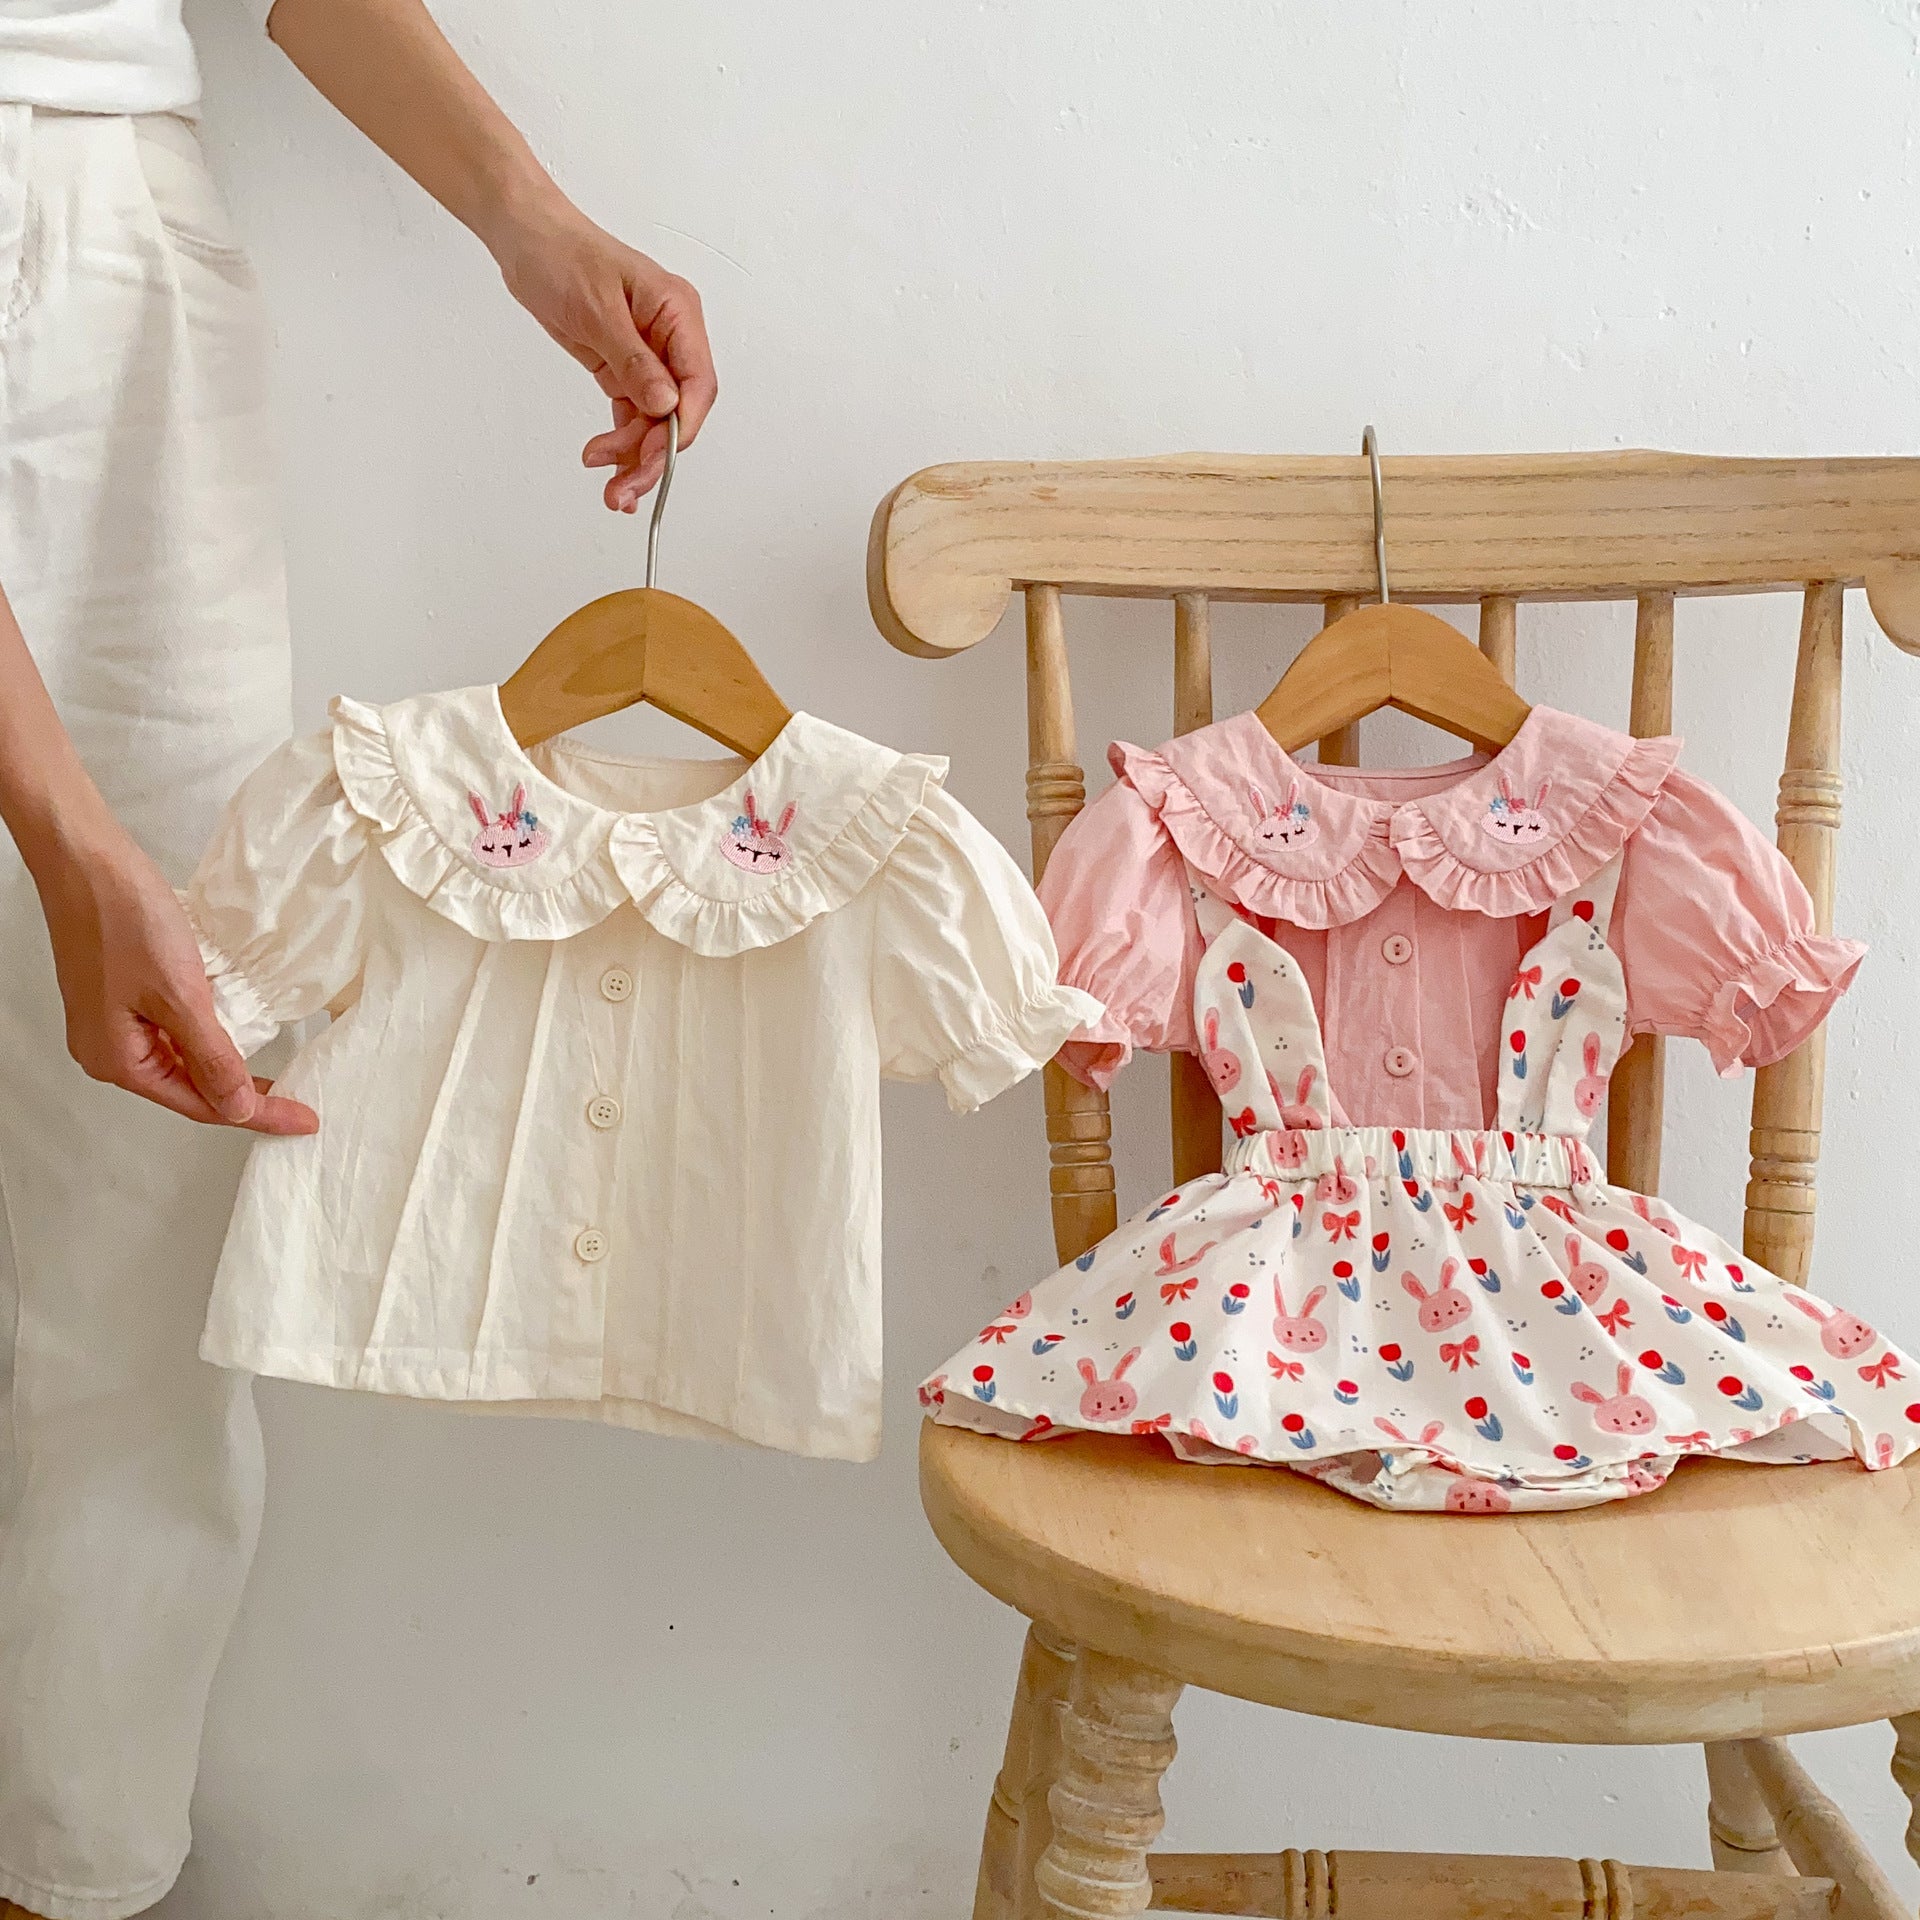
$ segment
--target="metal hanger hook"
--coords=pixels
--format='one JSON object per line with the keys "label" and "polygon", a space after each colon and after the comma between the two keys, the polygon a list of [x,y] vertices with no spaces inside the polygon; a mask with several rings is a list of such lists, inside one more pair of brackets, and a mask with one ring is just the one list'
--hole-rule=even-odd
{"label": "metal hanger hook", "polygon": [[659,535],[675,468],[679,441],[677,409],[666,417],[667,437],[665,466],[657,486],[648,529],[645,586],[651,590],[655,585]]}
{"label": "metal hanger hook", "polygon": [[1389,603],[1383,488],[1376,429],[1369,423],[1363,430],[1362,452],[1368,461],[1372,498],[1376,563],[1380,604],[1384,605]]}

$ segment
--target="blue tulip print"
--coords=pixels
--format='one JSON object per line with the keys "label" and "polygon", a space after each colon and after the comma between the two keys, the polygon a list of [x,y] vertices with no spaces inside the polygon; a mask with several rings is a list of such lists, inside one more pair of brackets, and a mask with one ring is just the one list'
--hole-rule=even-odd
{"label": "blue tulip print", "polygon": [[1372,1267],[1376,1273],[1385,1272],[1390,1262],[1392,1250],[1390,1235],[1383,1232],[1374,1235],[1371,1250]]}
{"label": "blue tulip print", "polygon": [[1114,1309],[1116,1319],[1125,1320],[1131,1316],[1137,1304],[1136,1296],[1130,1291],[1122,1294],[1116,1299]]}
{"label": "blue tulip print", "polygon": [[1083,1273],[1090,1270],[1096,1259],[1098,1250],[1097,1246],[1087,1250],[1077,1257],[1074,1263],[1075,1267]]}
{"label": "blue tulip print", "polygon": [[975,1368],[972,1389],[975,1397],[984,1403],[991,1403],[996,1395],[996,1387],[991,1366],[983,1365]]}
{"label": "blue tulip print", "polygon": [[1674,1323],[1683,1325],[1689,1323],[1693,1317],[1692,1312],[1670,1296],[1662,1295],[1662,1306],[1668,1318]]}
{"label": "blue tulip print", "polygon": [[1169,1336],[1173,1343],[1176,1358],[1183,1362],[1191,1362],[1197,1355],[1198,1343],[1189,1324],[1183,1321],[1174,1323],[1168,1328]]}
{"label": "blue tulip print", "polygon": [[1147,1217],[1149,1221],[1156,1220],[1178,1203],[1181,1195],[1177,1192],[1164,1199],[1149,1210]]}
{"label": "blue tulip print", "polygon": [[[1411,1191],[1409,1196],[1414,1207],[1419,1211],[1424,1212],[1431,1209],[1433,1202],[1433,1197],[1431,1191],[1423,1188],[1416,1192]],[[1412,1183],[1408,1183],[1410,1189]]]}
{"label": "blue tulip print", "polygon": [[1476,1396],[1465,1402],[1465,1410],[1479,1435],[1490,1442],[1498,1442],[1503,1436],[1503,1427],[1496,1413],[1491,1410],[1484,1398]]}
{"label": "blue tulip print", "polygon": [[1498,1272],[1482,1259],[1469,1259],[1468,1264],[1482,1288],[1491,1295],[1501,1292],[1502,1283]]}
{"label": "blue tulip print", "polygon": [[1234,1282],[1223,1295],[1221,1304],[1223,1312],[1228,1315],[1238,1315],[1246,1309],[1251,1291],[1245,1282]]}
{"label": "blue tulip print", "polygon": [[1512,1055],[1511,1068],[1514,1078],[1525,1081],[1528,1071],[1528,1065],[1526,1047],[1526,1037],[1523,1031],[1516,1029],[1511,1033],[1509,1043]]}
{"label": "blue tulip print", "polygon": [[1362,1283],[1349,1262],[1343,1260],[1335,1263],[1332,1270],[1339,1292],[1350,1301],[1357,1302],[1361,1295]]}
{"label": "blue tulip print", "polygon": [[1344,1379],[1336,1382],[1333,1390],[1336,1401],[1343,1405],[1354,1405],[1359,1397],[1358,1383]]}
{"label": "blue tulip print", "polygon": [[1816,1399],[1831,1402],[1836,1396],[1836,1390],[1830,1381],[1815,1376],[1812,1369],[1803,1365],[1795,1365],[1790,1370],[1793,1376],[1801,1382],[1806,1392]]}
{"label": "blue tulip print", "polygon": [[1244,1008],[1251,1008],[1255,998],[1255,988],[1248,978],[1244,963],[1235,960],[1228,965],[1227,974]]}
{"label": "blue tulip print", "polygon": [[1062,1342],[1066,1336],[1056,1332],[1041,1335],[1032,1344],[1032,1351],[1036,1356],[1043,1355]]}
{"label": "blue tulip print", "polygon": [[1283,1416],[1280,1424],[1290,1441],[1300,1450],[1310,1450],[1317,1444],[1315,1435],[1302,1416],[1297,1413],[1291,1413]]}
{"label": "blue tulip print", "polygon": [[1763,1398],[1758,1389],[1731,1375],[1718,1382],[1721,1392],[1727,1396],[1734,1406],[1749,1412],[1757,1411],[1763,1406]]}
{"label": "blue tulip print", "polygon": [[1513,1230],[1518,1231],[1526,1225],[1526,1214],[1522,1209],[1511,1203],[1503,1203],[1506,1219]]}
{"label": "blue tulip print", "polygon": [[1516,1352],[1511,1358],[1512,1369],[1517,1380],[1523,1385],[1531,1385],[1535,1377],[1528,1356]]}
{"label": "blue tulip print", "polygon": [[1718,1330],[1734,1341],[1744,1343],[1747,1337],[1741,1324],[1719,1301],[1710,1300],[1703,1304],[1702,1313]]}
{"label": "blue tulip print", "polygon": [[1654,1374],[1657,1379],[1664,1384],[1677,1386],[1685,1384],[1686,1374],[1674,1361],[1664,1358],[1657,1350],[1650,1350],[1640,1356],[1641,1364]]}
{"label": "blue tulip print", "polygon": [[1385,1343],[1378,1350],[1380,1358],[1392,1377],[1404,1383],[1414,1375],[1414,1362],[1405,1356],[1401,1347],[1396,1343]]}
{"label": "blue tulip print", "polygon": [[1583,1309],[1583,1304],[1578,1294],[1568,1290],[1561,1280],[1553,1279],[1542,1285],[1541,1292],[1557,1312],[1569,1316],[1578,1315]]}
{"label": "blue tulip print", "polygon": [[1564,1019],[1575,1003],[1581,983],[1573,977],[1562,981],[1552,997],[1550,1004],[1552,1017],[1557,1020]]}

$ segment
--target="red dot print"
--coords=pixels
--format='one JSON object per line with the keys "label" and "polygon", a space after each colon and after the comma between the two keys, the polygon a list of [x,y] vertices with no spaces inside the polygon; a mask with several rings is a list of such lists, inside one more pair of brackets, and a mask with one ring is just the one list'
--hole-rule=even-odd
{"label": "red dot print", "polygon": [[1562,999],[1569,999],[1575,996],[1580,991],[1581,982],[1576,978],[1569,978],[1561,982],[1558,990]]}
{"label": "red dot print", "polygon": [[980,1364],[973,1369],[973,1379],[983,1383],[989,1381],[993,1377],[994,1369],[990,1364]]}
{"label": "red dot print", "polygon": [[1390,1248],[1391,1242],[1390,1235],[1386,1232],[1378,1232],[1372,1238],[1372,1245],[1375,1252],[1386,1253]]}
{"label": "red dot print", "polygon": [[1409,1179],[1402,1182],[1403,1187],[1409,1196],[1418,1199],[1421,1189],[1417,1180]]}
{"label": "red dot print", "polygon": [[1407,1137],[1404,1131],[1396,1129],[1392,1133],[1391,1137],[1396,1152],[1402,1152],[1406,1150]]}
{"label": "red dot print", "polygon": [[1213,1385],[1217,1391],[1223,1394],[1231,1394],[1235,1388],[1232,1377],[1229,1373],[1222,1371],[1216,1371],[1212,1377]]}
{"label": "red dot print", "polygon": [[1728,1317],[1727,1310],[1723,1304],[1717,1301],[1709,1300],[1703,1304],[1702,1310],[1709,1319],[1717,1323],[1725,1321]]}
{"label": "red dot print", "polygon": [[1171,1338],[1178,1343],[1185,1344],[1191,1337],[1191,1328],[1189,1324],[1183,1321],[1174,1323],[1168,1329]]}
{"label": "red dot print", "polygon": [[1572,916],[1586,922],[1591,922],[1594,916],[1594,906],[1591,900],[1583,899],[1576,902],[1571,909]]}
{"label": "red dot print", "polygon": [[1717,1384],[1719,1392],[1730,1398],[1736,1398],[1745,1392],[1745,1384],[1738,1376],[1729,1376],[1721,1377]]}
{"label": "red dot print", "polygon": [[1606,1244],[1616,1253],[1624,1254],[1630,1250],[1630,1238],[1624,1230],[1616,1228],[1606,1234]]}
{"label": "red dot print", "polygon": [[1524,1354],[1516,1352],[1511,1356],[1515,1366],[1523,1370],[1531,1371],[1531,1363],[1529,1357]]}
{"label": "red dot print", "polygon": [[1656,1350],[1647,1350],[1639,1356],[1640,1365],[1651,1371],[1659,1371],[1664,1365],[1663,1356]]}
{"label": "red dot print", "polygon": [[1544,1283],[1541,1289],[1543,1297],[1550,1299],[1558,1299],[1564,1292],[1564,1285],[1556,1279]]}
{"label": "red dot print", "polygon": [[1353,1273],[1353,1269],[1350,1263],[1343,1260],[1334,1263],[1332,1270],[1334,1277],[1339,1280],[1351,1279]]}
{"label": "red dot print", "polygon": [[1737,1284],[1744,1284],[1744,1270],[1739,1264],[1730,1262],[1726,1264],[1726,1271],[1732,1280]]}
{"label": "red dot print", "polygon": [[1905,1410],[1905,1416],[1909,1422],[1920,1425],[1920,1402],[1908,1406]]}
{"label": "red dot print", "polygon": [[1229,1289],[1229,1293],[1232,1297],[1244,1300],[1249,1297],[1250,1290],[1247,1284],[1243,1282],[1234,1282]]}
{"label": "red dot print", "polygon": [[1384,1363],[1391,1364],[1397,1363],[1400,1359],[1402,1354],[1402,1348],[1396,1343],[1385,1343],[1379,1349],[1379,1354]]}
{"label": "red dot print", "polygon": [[1484,1259],[1470,1258],[1468,1263],[1471,1271],[1480,1276],[1484,1276],[1487,1271],[1487,1263]]}
{"label": "red dot print", "polygon": [[1503,1132],[1501,1137],[1510,1154],[1515,1151],[1517,1143],[1515,1134],[1511,1132]]}
{"label": "red dot print", "polygon": [[1477,1421],[1485,1418],[1489,1405],[1483,1397],[1475,1396],[1464,1402],[1464,1411],[1470,1419]]}
{"label": "red dot print", "polygon": [[1290,1413],[1282,1417],[1281,1424],[1284,1430],[1290,1433],[1299,1433],[1305,1428],[1304,1417],[1297,1413]]}
{"label": "red dot print", "polygon": [[1359,1390],[1357,1383],[1349,1380],[1342,1380],[1336,1383],[1336,1389],[1339,1393],[1351,1396],[1357,1396]]}
{"label": "red dot print", "polygon": [[1569,1462],[1579,1457],[1579,1451],[1577,1447],[1566,1443],[1560,1443],[1553,1448],[1554,1457],[1562,1461]]}
{"label": "red dot print", "polygon": [[1789,1369],[1792,1376],[1806,1383],[1811,1383],[1815,1376],[1812,1369],[1804,1365],[1796,1365]]}
{"label": "red dot print", "polygon": [[1516,1028],[1509,1037],[1509,1043],[1511,1050],[1517,1054],[1525,1051],[1526,1043],[1526,1037],[1524,1031]]}
{"label": "red dot print", "polygon": [[1236,984],[1243,984],[1247,978],[1244,963],[1236,960],[1228,965],[1227,971],[1228,979]]}

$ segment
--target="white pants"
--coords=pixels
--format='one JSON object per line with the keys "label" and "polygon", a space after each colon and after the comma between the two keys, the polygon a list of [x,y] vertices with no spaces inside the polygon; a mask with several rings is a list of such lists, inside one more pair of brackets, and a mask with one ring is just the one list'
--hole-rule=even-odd
{"label": "white pants", "polygon": [[[205,1696],[239,1597],[257,1531],[262,1463],[248,1382],[200,1363],[195,1344],[246,1138],[189,1123],[86,1079],[68,1058],[49,947],[26,874],[0,833],[0,1549],[0,1893],[54,1920],[116,1920],[157,1902],[182,1866]],[[287,731],[290,707],[283,579],[267,456],[262,334],[251,284],[189,126],[176,118],[66,115],[0,104],[0,575],[59,710],[113,809],[176,883],[185,877],[232,787]]]}

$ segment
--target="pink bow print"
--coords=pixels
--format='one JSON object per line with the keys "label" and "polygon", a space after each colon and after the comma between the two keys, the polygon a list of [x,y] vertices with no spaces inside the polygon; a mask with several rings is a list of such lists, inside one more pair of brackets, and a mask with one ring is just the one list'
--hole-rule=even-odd
{"label": "pink bow print", "polygon": [[1442,1342],[1439,1348],[1440,1357],[1450,1370],[1457,1373],[1463,1365],[1470,1369],[1476,1368],[1478,1364],[1479,1341],[1477,1335],[1470,1335],[1458,1343]]}
{"label": "pink bow print", "polygon": [[1323,1226],[1333,1241],[1352,1240],[1362,1219],[1358,1209],[1343,1214],[1330,1211],[1323,1214]]}
{"label": "pink bow print", "polygon": [[1284,1360],[1269,1350],[1266,1356],[1270,1371],[1275,1379],[1298,1381],[1304,1378],[1304,1366],[1298,1362]]}
{"label": "pink bow print", "polygon": [[1517,972],[1508,994],[1509,1001],[1523,996],[1530,1001],[1534,998],[1535,990],[1542,982],[1543,972],[1540,964]]}
{"label": "pink bow print", "polygon": [[1891,1381],[1897,1381],[1903,1378],[1896,1356],[1890,1351],[1878,1361],[1860,1366],[1857,1371],[1862,1380],[1877,1388],[1883,1388]]}
{"label": "pink bow print", "polygon": [[1711,1437],[1707,1431],[1702,1430],[1687,1434],[1666,1436],[1668,1444],[1682,1450],[1704,1450],[1710,1447]]}
{"label": "pink bow print", "polygon": [[1451,1226],[1456,1230],[1466,1225],[1475,1223],[1475,1200],[1473,1194],[1467,1193],[1458,1204],[1443,1201],[1442,1210]]}
{"label": "pink bow print", "polygon": [[1688,1249],[1676,1241],[1670,1249],[1675,1264],[1680,1268],[1682,1276],[1687,1280],[1697,1282],[1703,1277],[1707,1261],[1705,1252]]}
{"label": "pink bow print", "polygon": [[1167,1431],[1171,1425],[1171,1416],[1167,1412],[1150,1419],[1146,1418],[1135,1419],[1131,1424],[1130,1432],[1135,1435],[1144,1436]]}
{"label": "pink bow print", "polygon": [[1623,1298],[1614,1302],[1612,1306],[1597,1315],[1598,1322],[1608,1334],[1617,1336],[1619,1332],[1632,1326],[1628,1302]]}
{"label": "pink bow print", "polygon": [[1163,1283],[1160,1288],[1160,1294],[1164,1304],[1170,1304],[1190,1298],[1194,1292],[1197,1285],[1197,1276],[1191,1276],[1187,1278]]}

